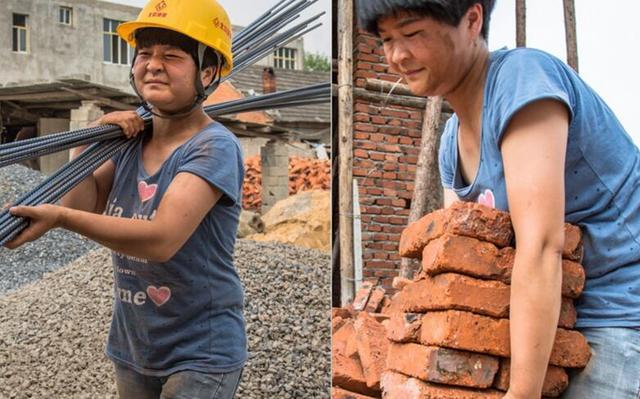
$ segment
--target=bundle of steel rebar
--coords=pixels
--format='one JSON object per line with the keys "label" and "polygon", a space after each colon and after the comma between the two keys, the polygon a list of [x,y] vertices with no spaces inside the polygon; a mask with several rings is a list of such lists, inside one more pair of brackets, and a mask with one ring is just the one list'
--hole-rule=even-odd
{"label": "bundle of steel rebar", "polygon": [[[0,146],[0,167],[13,163],[86,144],[94,143],[79,156],[61,168],[31,191],[15,201],[14,205],[27,205],[32,206],[48,203],[55,203],[108,159],[135,141],[125,139],[119,127],[109,125],[53,134],[48,136]],[[283,0],[266,12],[246,28],[234,37],[233,52],[236,60],[232,74],[236,73],[262,58],[275,49],[285,45],[318,26],[310,24],[318,19],[322,14],[309,19],[281,33],[274,35],[279,29],[299,17],[299,13],[318,0]],[[331,92],[330,83],[324,83],[297,89],[222,103],[205,107],[205,112],[212,117],[243,112],[306,105],[329,101]],[[0,212],[0,246],[14,238],[28,225],[28,221],[23,218],[12,216],[7,209]],[[145,132],[151,128],[151,116],[143,115],[145,122]]]}
{"label": "bundle of steel rebar", "polygon": [[[232,73],[225,78],[230,77],[272,52],[276,48],[283,46],[310,30],[314,29],[320,24],[309,25],[325,13],[321,13],[303,22],[284,32],[269,38],[277,29],[299,17],[299,13],[318,0],[283,0],[236,35],[232,49],[235,53],[241,53],[240,59],[236,59]],[[0,145],[0,167],[79,146],[122,136],[122,131],[118,126],[107,125],[53,134],[41,137]],[[228,115],[233,113],[311,104],[322,102],[322,99],[300,97],[296,100],[281,102],[278,96],[260,96],[260,102],[267,105],[257,108],[251,108],[254,98],[250,98],[245,102],[238,100],[238,111],[225,111]],[[221,115],[210,110],[224,107],[222,103],[203,109],[212,117]],[[151,114],[144,114],[145,126],[150,126]],[[269,106],[269,100],[273,105]]]}

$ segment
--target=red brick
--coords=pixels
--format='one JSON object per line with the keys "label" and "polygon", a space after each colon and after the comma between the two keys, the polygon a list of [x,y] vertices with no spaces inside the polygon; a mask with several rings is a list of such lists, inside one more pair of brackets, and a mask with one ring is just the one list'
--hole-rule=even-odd
{"label": "red brick", "polygon": [[496,210],[479,204],[471,203],[456,202],[444,210],[438,210],[427,215],[408,226],[403,233],[400,243],[400,256],[416,258],[422,256],[422,249],[432,240],[441,236],[446,232],[453,234],[471,237],[496,244],[500,247],[508,246],[513,238],[513,231],[511,227],[510,217],[508,213]]}
{"label": "red brick", "polygon": [[563,257],[580,263],[582,261],[583,253],[583,247],[581,229],[577,226],[566,223],[564,227],[565,231],[565,239],[563,251]]}
{"label": "red brick", "polygon": [[382,375],[381,384],[383,391],[383,395],[385,399],[501,399],[505,393],[490,389],[479,389],[459,388],[448,386],[427,383],[411,377],[392,371],[387,371]]}
{"label": "red brick", "polygon": [[386,337],[386,330],[384,326],[378,322],[366,312],[362,312],[358,316],[354,324],[356,332],[357,347],[365,378],[366,384],[369,388],[379,389],[380,381],[380,376],[386,367],[386,361],[389,342]]}
{"label": "red brick", "polygon": [[376,287],[371,294],[364,310],[366,312],[373,313],[377,312],[380,308],[385,295],[385,290],[380,287]]}
{"label": "red brick", "polygon": [[340,307],[332,307],[331,312],[331,316],[332,318],[337,317],[341,317],[344,319],[349,319],[353,317],[353,315],[349,309]]}
{"label": "red brick", "polygon": [[376,397],[364,395],[342,389],[338,387],[331,387],[331,398],[334,399],[375,399]]}
{"label": "red brick", "polygon": [[332,385],[354,392],[370,396],[379,397],[377,390],[367,387],[361,364],[358,359],[351,358],[339,353],[334,353],[332,357]]}
{"label": "red brick", "polygon": [[[424,248],[422,255],[422,273],[432,276],[444,272],[454,272],[484,279],[495,279],[510,284],[511,274],[515,257],[514,249],[510,247],[499,249],[492,244],[468,237],[456,236],[446,234],[441,237],[430,241]],[[563,272],[562,295],[571,298],[577,298],[583,290],[585,279],[585,275],[582,266],[575,262],[564,259],[562,263]]]}
{"label": "red brick", "polygon": [[[510,357],[509,320],[505,319],[498,319],[455,310],[430,312],[422,317],[420,342],[424,345],[432,345],[489,354],[504,357]],[[562,367],[585,367],[590,357],[590,349],[585,338],[577,331],[565,330],[558,328],[550,359],[550,364]]]}
{"label": "red brick", "polygon": [[337,353],[344,355],[346,352],[347,343],[350,337],[355,334],[355,330],[353,326],[353,319],[347,319],[343,325],[339,328],[333,331],[332,340],[332,352]]}
{"label": "red brick", "polygon": [[353,301],[353,310],[357,311],[361,311],[365,308],[375,284],[371,281],[364,281],[358,290]]}
{"label": "red brick", "polygon": [[495,317],[506,318],[509,314],[510,287],[501,282],[480,280],[454,273],[446,273],[423,279],[407,285],[403,290],[401,296],[403,304],[401,309],[405,312],[422,313],[432,310],[445,310],[452,309],[463,310]]}
{"label": "red brick", "polygon": [[331,331],[336,331],[346,323],[346,322],[345,318],[344,320],[341,316],[331,317]]}
{"label": "red brick", "polygon": [[387,360],[388,369],[429,382],[476,388],[486,388],[491,387],[499,365],[499,360],[491,356],[450,349],[431,346],[425,346],[411,343],[405,344],[392,343],[389,348],[389,354]]}
{"label": "red brick", "polygon": [[[554,366],[549,366],[546,373],[542,389],[542,395],[548,397],[558,397],[568,387],[569,379],[566,371],[562,368]],[[507,391],[509,387],[510,371],[510,359],[501,359],[499,372],[494,383],[494,387],[502,391]]]}
{"label": "red brick", "polygon": [[573,299],[564,297],[562,298],[560,314],[558,326],[567,329],[571,329],[575,326],[577,319],[577,311],[574,304]]}
{"label": "red brick", "polygon": [[391,316],[387,325],[387,338],[392,341],[400,343],[413,342],[417,342],[419,338],[420,334],[421,319],[422,315],[415,313],[403,313],[399,311],[391,312]]}

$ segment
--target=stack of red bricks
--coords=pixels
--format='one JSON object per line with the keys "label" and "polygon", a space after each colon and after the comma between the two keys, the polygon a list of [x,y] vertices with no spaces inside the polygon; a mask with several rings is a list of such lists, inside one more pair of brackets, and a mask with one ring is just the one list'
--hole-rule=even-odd
{"label": "stack of red bricks", "polygon": [[332,350],[332,399],[360,399],[381,398],[382,394],[380,384],[381,375],[386,369],[386,362],[389,345],[386,326],[388,317],[378,312],[389,304],[384,289],[375,286],[375,281],[366,281],[358,291],[352,304],[347,308],[332,308],[332,325],[333,329]]}
{"label": "stack of red bricks", "polygon": [[[508,388],[510,347],[509,320],[510,281],[515,249],[511,247],[514,236],[508,213],[472,203],[455,203],[450,208],[431,213],[409,226],[401,236],[400,255],[422,259],[421,270],[414,280],[405,284],[392,298],[386,312],[390,317],[387,326],[389,344],[386,371],[382,373],[380,385],[386,399],[414,399],[442,398],[473,399],[500,398]],[[565,229],[561,315],[543,389],[543,397],[558,397],[568,386],[568,377],[565,368],[585,367],[589,359],[590,351],[584,336],[573,329],[577,314],[573,302],[582,292],[585,276],[581,264],[582,246],[579,228],[566,224]]]}
{"label": "stack of red bricks", "polygon": [[[315,189],[319,189],[326,190],[330,189],[330,165],[329,160],[324,160],[291,156],[289,160],[288,170],[289,182],[288,190],[290,195],[294,195],[300,192]],[[245,159],[245,176],[243,184],[243,209],[248,210],[259,210],[262,204],[262,180],[261,161],[260,156],[253,156]]]}

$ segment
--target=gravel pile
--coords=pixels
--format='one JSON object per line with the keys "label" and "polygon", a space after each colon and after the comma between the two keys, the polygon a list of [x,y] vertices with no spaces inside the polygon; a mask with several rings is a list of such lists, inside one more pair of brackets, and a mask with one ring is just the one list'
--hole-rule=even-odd
{"label": "gravel pile", "polygon": [[[13,293],[0,297],[0,398],[114,398],[115,394],[112,367],[103,352],[111,314],[112,280],[110,257],[105,249],[92,252],[72,263]],[[236,265],[246,288],[246,311],[250,356],[237,397],[250,399],[275,398],[328,398],[330,386],[330,256],[322,252],[277,244],[239,240],[236,250]]]}
{"label": "gravel pile", "polygon": [[[76,234],[60,229],[56,229],[48,233],[35,242],[29,243],[13,251],[0,246],[0,294],[8,292],[27,283],[41,278],[44,273],[54,270],[76,259],[91,250],[97,248],[96,244]],[[45,178],[41,173],[20,165],[11,165],[0,169],[0,208],[16,200],[23,194],[31,190]]]}

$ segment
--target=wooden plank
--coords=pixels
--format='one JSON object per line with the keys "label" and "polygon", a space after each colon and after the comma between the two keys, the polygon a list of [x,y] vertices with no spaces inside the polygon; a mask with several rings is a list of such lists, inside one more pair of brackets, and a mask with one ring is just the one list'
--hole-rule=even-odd
{"label": "wooden plank", "polygon": [[564,12],[566,45],[567,57],[567,64],[573,68],[577,72],[579,71],[578,64],[577,36],[576,31],[575,8],[574,0],[563,0]]}
{"label": "wooden plank", "polygon": [[[430,97],[428,101],[423,118],[421,144],[417,164],[410,212],[407,224],[411,224],[429,212],[443,207],[443,192],[439,172],[438,158],[439,138],[439,125],[443,101],[441,97]],[[412,260],[408,258],[401,258],[400,278],[413,279]]]}
{"label": "wooden plank", "polygon": [[353,122],[353,28],[354,21],[353,14],[353,0],[338,0],[338,111],[339,157],[339,224],[340,256],[340,301],[343,307],[353,300],[354,296],[353,222],[352,184],[353,180],[352,168],[353,146],[352,136]]}
{"label": "wooden plank", "polygon": [[526,0],[516,0],[516,47],[526,47]]}
{"label": "wooden plank", "polygon": [[95,94],[95,90],[87,90],[83,91],[72,89],[68,87],[60,87],[60,90],[62,90],[76,95],[87,100],[92,100],[113,108],[121,110],[133,110],[137,108],[136,106],[100,96]]}

